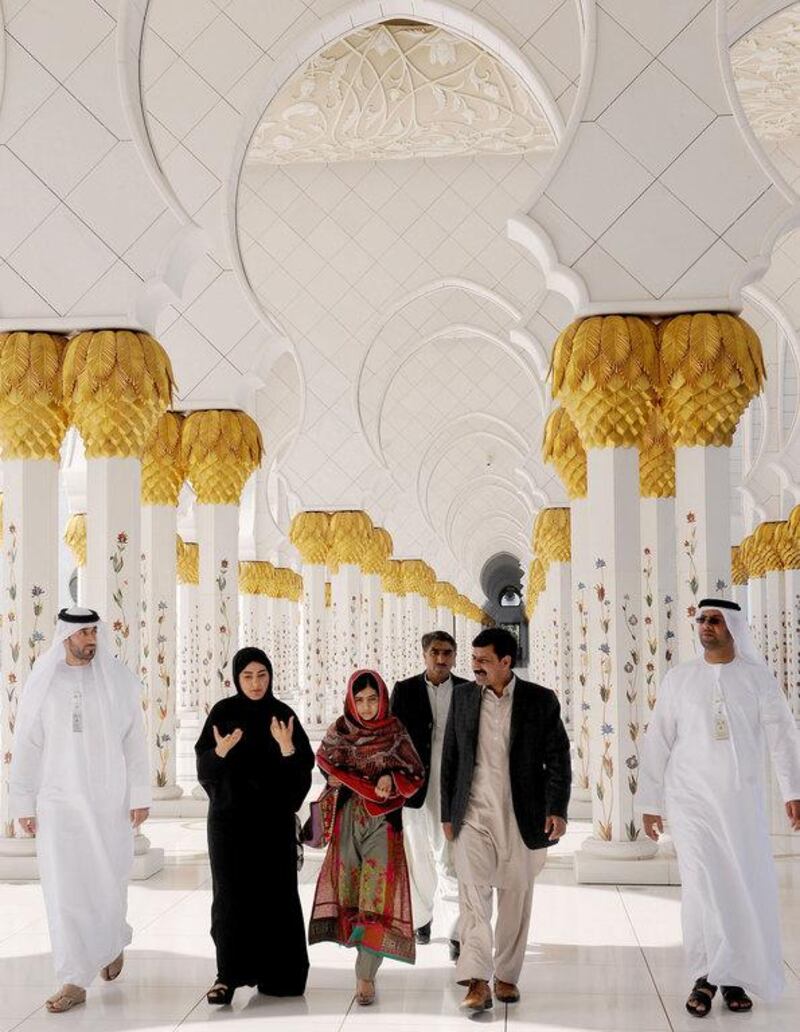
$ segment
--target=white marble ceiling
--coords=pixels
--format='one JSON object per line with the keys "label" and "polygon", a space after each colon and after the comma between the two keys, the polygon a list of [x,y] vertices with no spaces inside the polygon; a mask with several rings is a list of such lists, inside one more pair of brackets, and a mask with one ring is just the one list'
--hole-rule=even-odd
{"label": "white marble ceiling", "polygon": [[[358,503],[388,523],[402,552],[421,554],[464,590],[474,588],[482,561],[500,547],[521,556],[531,512],[546,500],[560,501],[560,487],[538,458],[543,376],[553,336],[568,315],[556,299],[543,293],[539,268],[505,235],[505,219],[525,209],[574,104],[582,64],[579,0],[455,0],[444,7],[429,0],[383,0],[381,11],[437,10],[448,27],[417,32],[431,47],[421,68],[444,74],[454,46],[476,82],[448,80],[444,103],[459,153],[434,156],[423,130],[417,155],[391,161],[377,153],[391,118],[381,120],[355,161],[350,143],[326,163],[309,160],[307,135],[277,156],[274,134],[260,130],[241,170],[232,163],[239,139],[300,99],[291,90],[308,90],[302,68],[373,21],[355,22],[350,0],[15,0],[5,0],[4,100],[0,108],[0,318],[79,325],[84,318],[146,320],[173,356],[182,404],[246,403],[263,425],[271,467],[263,485],[278,532],[297,505]],[[797,335],[800,328],[800,233],[778,242],[770,269],[747,303],[769,350],[770,392],[764,411],[743,428],[737,458],[747,485],[742,515],[776,515],[800,477],[797,409]],[[745,112],[771,160],[796,191],[800,185],[797,38],[800,7],[767,0],[732,0],[731,15],[747,30],[731,54]],[[459,98],[500,81],[528,89],[500,114],[507,154],[486,153],[487,134],[472,134]],[[411,92],[436,108],[442,96],[415,79]],[[474,23],[482,32],[481,57],[458,29]],[[703,71],[686,55],[685,81],[702,84]],[[328,137],[340,144],[347,113]],[[406,93],[393,100],[401,120]]]}

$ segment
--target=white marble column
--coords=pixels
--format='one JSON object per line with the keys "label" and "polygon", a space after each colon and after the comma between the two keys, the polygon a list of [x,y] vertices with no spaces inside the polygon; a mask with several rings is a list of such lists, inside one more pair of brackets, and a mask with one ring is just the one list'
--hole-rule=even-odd
{"label": "white marble column", "polygon": [[471,677],[471,641],[468,631],[465,606],[468,602],[465,596],[459,594],[456,605],[455,614],[455,636],[457,644],[457,661],[455,669],[458,676]]}
{"label": "white marble column", "polygon": [[730,595],[730,469],[728,447],[680,447],[676,448],[676,496],[675,507],[677,546],[677,623],[678,657],[681,662],[695,657],[699,648],[694,618],[697,603],[702,597]]}
{"label": "white marble column", "polygon": [[177,665],[176,654],[177,622],[177,565],[176,548],[178,499],[186,476],[181,457],[182,416],[168,411],[158,421],[142,453],[142,555],[141,638],[140,645],[141,673],[150,747],[154,800],[177,799],[183,794],[177,783]]}
{"label": "white marble column", "polygon": [[141,521],[140,506],[141,472],[140,457],[157,422],[171,404],[173,384],[170,361],[162,346],[146,333],[123,330],[96,330],[77,334],[67,345],[64,369],[65,401],[71,420],[82,436],[87,462],[87,603],[108,622],[114,654],[138,675],[140,663],[141,547]]}
{"label": "white marble column", "polygon": [[572,641],[573,655],[573,735],[575,746],[575,768],[573,772],[574,784],[573,793],[577,801],[590,804],[590,775],[592,746],[589,721],[589,699],[590,695],[589,674],[589,607],[593,572],[589,539],[589,515],[588,502],[585,496],[571,498]]}
{"label": "white marble column", "polygon": [[233,692],[230,663],[238,644],[238,559],[239,509],[237,505],[198,504],[196,512],[199,553],[199,643],[201,676],[200,695],[201,716],[208,713],[215,702]]}
{"label": "white marble column", "polygon": [[642,696],[641,648],[641,594],[638,451],[634,448],[588,448],[588,496],[591,508],[590,542],[595,568],[589,608],[590,691],[589,696],[592,749],[590,776],[593,794],[593,836],[583,846],[576,860],[579,880],[583,866],[591,879],[593,864],[653,857],[656,846],[643,836],[634,806],[638,783],[639,745],[645,717]]}
{"label": "white marble column", "polygon": [[768,666],[788,699],[786,645],[786,627],[787,621],[784,572],[780,569],[768,569],[765,580],[767,615],[767,652]]}
{"label": "white marble column", "polygon": [[266,600],[265,589],[264,564],[256,561],[239,561],[239,633],[240,647],[250,646],[263,648],[269,656],[271,654],[268,625],[266,619],[268,610],[264,604]]}
{"label": "white marble column", "polygon": [[182,452],[191,485],[195,489],[197,529],[200,558],[199,604],[200,610],[201,713],[207,713],[215,702],[232,693],[230,661],[238,645],[238,592],[239,504],[244,486],[261,461],[263,446],[259,429],[255,421],[242,411],[201,410],[192,412],[185,418],[182,435]]}
{"label": "white marble column", "polygon": [[176,509],[172,506],[147,504],[142,508],[142,546],[143,566],[141,666],[147,704],[146,712],[151,754],[154,799],[177,799],[183,794],[177,783],[177,757],[176,740],[177,718],[177,670],[176,655],[177,621],[176,617],[177,599],[175,541],[176,535]]}
{"label": "white marble column", "polygon": [[86,576],[87,540],[86,517],[85,513],[73,513],[69,518],[64,534],[64,542],[69,548],[75,560],[77,581],[76,600],[77,605],[86,607]]}
{"label": "white marble column", "polygon": [[331,605],[330,609],[332,653],[330,667],[330,673],[333,689],[329,716],[334,719],[337,713],[335,708],[353,672],[359,668],[361,659],[362,615],[362,577],[360,566],[353,563],[341,563],[335,575],[331,576]]}
{"label": "white marble column", "polygon": [[177,655],[176,659],[178,688],[177,693],[178,699],[177,704],[182,725],[192,716],[195,722],[199,721],[200,698],[199,590],[199,549],[197,544],[178,540],[177,570]]}
{"label": "white marble column", "polygon": [[787,698],[796,720],[800,721],[800,540],[797,535],[797,521],[800,516],[800,508],[796,516],[792,513],[789,518],[782,526],[779,538],[779,550],[783,568],[784,590],[785,634],[786,651],[785,656],[785,678]]}
{"label": "white marble column", "polygon": [[87,604],[107,621],[114,654],[135,673],[139,673],[141,580],[140,458],[97,458],[89,456],[87,451],[87,571],[86,584]]}
{"label": "white marble column", "polygon": [[328,610],[325,603],[325,589],[327,569],[324,564],[304,564],[302,570],[304,590],[302,606],[302,621],[300,642],[301,666],[301,676],[306,726],[321,729],[325,724],[326,702],[329,686],[328,653]]}
{"label": "white marble column", "polygon": [[360,651],[360,666],[376,669],[381,672],[383,677],[388,677],[389,655],[384,651],[382,584],[382,576],[385,572],[393,550],[393,542],[390,534],[383,527],[373,527],[364,555],[361,566],[362,574],[362,596]]}
{"label": "white marble column", "polygon": [[50,643],[58,609],[58,510],[58,486],[60,450],[68,424],[62,393],[62,368],[66,342],[62,336],[21,331],[0,335],[0,444],[3,493],[0,497],[0,537],[2,556],[0,611],[0,771],[0,879],[36,878],[36,840],[24,835],[9,811],[9,778],[18,708],[32,666]]}
{"label": "white marble column", "polygon": [[643,497],[641,501],[642,609],[642,625],[641,644],[644,667],[643,674],[644,705],[643,718],[646,724],[655,705],[659,685],[676,659],[676,633],[675,629],[676,587],[675,508],[674,497]]}
{"label": "white marble column", "polygon": [[402,677],[408,677],[418,671],[422,634],[430,629],[430,606],[428,596],[436,581],[435,572],[424,562],[418,559],[402,560],[402,573],[404,594],[403,605],[404,627],[403,631],[404,647],[402,666]]}
{"label": "white marble column", "polygon": [[302,575],[303,587],[299,649],[299,677],[304,725],[316,729],[322,728],[325,720],[325,708],[328,685],[328,625],[325,587],[327,575],[326,565],[330,544],[330,514],[322,511],[299,512],[292,520],[289,531],[289,538],[300,554],[302,562]]}
{"label": "white marble column", "polygon": [[380,669],[388,686],[401,679],[403,646],[402,637],[402,613],[403,609],[402,586],[402,573],[400,561],[389,559],[381,578],[382,600],[382,664]]}
{"label": "white marble column", "polygon": [[0,817],[0,878],[35,876],[30,868],[35,851],[35,842],[21,834],[8,812],[8,777],[14,745],[14,730],[20,697],[33,664],[50,642],[58,608],[58,463],[50,459],[25,459],[5,458],[3,462],[4,516],[3,546],[4,584],[2,615],[2,674],[3,690],[0,696]]}

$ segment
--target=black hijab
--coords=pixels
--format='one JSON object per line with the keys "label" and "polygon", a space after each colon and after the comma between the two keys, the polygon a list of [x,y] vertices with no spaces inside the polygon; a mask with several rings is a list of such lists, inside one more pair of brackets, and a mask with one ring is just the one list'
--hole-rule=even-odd
{"label": "black hijab", "polygon": [[[271,661],[264,651],[255,647],[245,647],[236,652],[232,661],[232,676],[234,685],[239,696],[253,707],[261,707],[273,700],[273,669]],[[259,663],[267,669],[269,676],[269,687],[263,698],[259,700],[250,700],[243,691],[240,684],[240,677],[243,670],[253,662]]]}

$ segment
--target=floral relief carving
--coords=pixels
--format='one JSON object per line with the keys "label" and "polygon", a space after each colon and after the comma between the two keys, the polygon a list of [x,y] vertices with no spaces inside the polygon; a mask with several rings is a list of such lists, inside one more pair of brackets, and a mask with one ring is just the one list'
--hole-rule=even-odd
{"label": "floral relief carving", "polygon": [[763,141],[789,140],[800,135],[800,107],[797,102],[800,91],[800,63],[797,58],[800,45],[800,9],[791,7],[764,22],[738,42],[731,50],[731,61],[735,81],[745,113],[756,135]]}
{"label": "floral relief carving", "polygon": [[254,137],[248,160],[280,165],[295,162],[326,162],[484,153],[515,154],[554,147],[554,134],[543,112],[517,74],[471,40],[430,25],[379,24],[355,32],[333,43],[307,63],[271,104]]}

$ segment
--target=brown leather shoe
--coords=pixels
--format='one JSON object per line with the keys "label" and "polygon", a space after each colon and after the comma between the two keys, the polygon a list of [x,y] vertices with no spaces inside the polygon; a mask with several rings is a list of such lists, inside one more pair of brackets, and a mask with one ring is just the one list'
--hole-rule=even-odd
{"label": "brown leather shoe", "polygon": [[461,1004],[464,1008],[477,1011],[491,1009],[493,1005],[492,995],[487,981],[479,979],[471,979],[469,983],[468,992]]}
{"label": "brown leather shoe", "polygon": [[494,995],[498,1001],[508,1004],[520,1001],[520,993],[518,987],[512,983],[505,982],[495,977],[493,986],[494,990]]}

